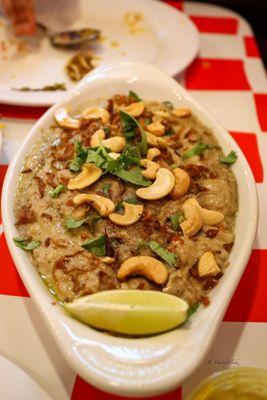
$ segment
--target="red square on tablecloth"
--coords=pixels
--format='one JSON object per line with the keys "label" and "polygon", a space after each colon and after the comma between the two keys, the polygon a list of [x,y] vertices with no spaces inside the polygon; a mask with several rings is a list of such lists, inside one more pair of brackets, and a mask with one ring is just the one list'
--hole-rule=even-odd
{"label": "red square on tablecloth", "polygon": [[254,57],[259,58],[260,56],[260,55],[256,40],[253,36],[248,36],[244,37],[244,42],[245,46],[246,54],[248,57]]}
{"label": "red square on tablecloth", "polygon": [[181,11],[183,11],[183,2],[181,1],[169,0],[165,0],[166,3],[180,10]]}
{"label": "red square on tablecloth", "polygon": [[263,131],[267,131],[267,94],[254,94],[254,98],[257,114],[260,126]]}
{"label": "red square on tablecloth", "polygon": [[190,65],[185,74],[185,84],[187,89],[198,90],[249,90],[250,86],[246,77],[242,60],[233,60],[198,58]]}
{"label": "red square on tablecloth", "polygon": [[237,32],[238,26],[238,22],[237,18],[229,17],[209,17],[203,16],[191,15],[190,17],[200,32],[204,33],[225,34],[231,34],[235,35]]}
{"label": "red square on tablecloth", "polygon": [[21,106],[2,104],[0,104],[0,116],[8,118],[12,118],[31,119],[37,119],[39,118],[46,112],[48,108],[46,107],[37,107]]}
{"label": "red square on tablecloth", "polygon": [[0,238],[0,252],[1,256],[0,267],[0,294],[13,296],[30,297],[17,271],[14,263],[11,257],[3,232]]}
{"label": "red square on tablecloth", "polygon": [[263,181],[263,169],[257,142],[257,136],[252,133],[230,132],[233,137],[243,152],[251,168],[254,175],[255,181],[259,183]]}
{"label": "red square on tablecloth", "polygon": [[[239,322],[267,322],[267,303],[266,299],[267,287],[267,250],[253,250],[248,264],[230,304],[224,318],[224,321]],[[233,264],[232,268],[234,268]]]}
{"label": "red square on tablecloth", "polygon": [[[113,395],[103,392],[86,383],[84,380],[77,376],[72,393],[71,400],[132,400],[132,398]],[[149,397],[150,400],[182,400],[182,388],[177,389],[164,395]]]}
{"label": "red square on tablecloth", "polygon": [[[3,183],[4,179],[8,166],[9,165],[0,165],[0,199],[1,199]],[[1,212],[1,206],[0,209],[0,224],[2,223]]]}

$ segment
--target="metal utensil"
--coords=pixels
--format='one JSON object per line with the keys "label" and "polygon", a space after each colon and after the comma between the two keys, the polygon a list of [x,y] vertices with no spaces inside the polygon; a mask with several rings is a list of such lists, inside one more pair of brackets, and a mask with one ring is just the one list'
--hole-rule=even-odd
{"label": "metal utensil", "polygon": [[41,23],[37,23],[37,25],[44,33],[49,39],[51,43],[54,47],[58,47],[63,48],[63,47],[70,48],[78,47],[85,43],[89,41],[93,41],[97,40],[100,36],[100,30],[92,28],[85,28],[74,30],[76,29],[66,31],[58,32],[52,32],[48,27]]}

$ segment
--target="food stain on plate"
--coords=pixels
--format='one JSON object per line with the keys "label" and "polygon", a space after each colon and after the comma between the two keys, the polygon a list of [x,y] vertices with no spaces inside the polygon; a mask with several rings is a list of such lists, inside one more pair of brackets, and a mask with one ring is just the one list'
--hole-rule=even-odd
{"label": "food stain on plate", "polygon": [[144,26],[142,26],[143,19],[143,15],[140,13],[130,12],[128,12],[124,15],[123,20],[127,27],[129,33],[134,35],[140,33],[145,32],[146,30]]}

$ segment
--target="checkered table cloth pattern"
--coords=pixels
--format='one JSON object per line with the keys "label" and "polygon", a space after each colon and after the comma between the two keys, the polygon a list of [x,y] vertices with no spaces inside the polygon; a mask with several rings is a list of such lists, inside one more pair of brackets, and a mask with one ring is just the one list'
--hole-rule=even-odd
{"label": "checkered table cloth pattern", "polygon": [[[159,400],[178,400],[203,378],[214,371],[237,365],[246,366],[267,367],[267,349],[266,345],[267,329],[267,236],[266,232],[267,214],[266,202],[267,198],[265,170],[267,172],[267,82],[263,66],[251,28],[243,18],[227,9],[207,4],[167,1],[172,6],[186,13],[198,28],[201,38],[201,47],[199,55],[186,71],[176,77],[192,94],[201,103],[216,116],[234,138],[244,153],[252,169],[258,189],[260,206],[260,215],[258,233],[248,265],[226,313],[213,346],[200,368],[178,389],[170,393],[152,398]],[[29,373],[56,400],[118,400],[123,398],[104,393],[87,384],[70,369],[57,349],[17,272],[7,247],[1,224],[0,226],[0,353],[6,355]],[[3,149],[0,160],[0,191],[8,164],[26,134],[36,119],[42,115],[46,108],[40,107],[32,108],[0,104],[0,111],[5,125]],[[13,377],[14,385],[17,377]]]}

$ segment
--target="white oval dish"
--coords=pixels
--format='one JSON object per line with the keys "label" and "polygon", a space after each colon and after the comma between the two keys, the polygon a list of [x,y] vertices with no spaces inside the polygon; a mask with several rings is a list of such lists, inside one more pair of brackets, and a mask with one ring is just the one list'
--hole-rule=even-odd
{"label": "white oval dish", "polygon": [[[2,195],[2,211],[4,228],[8,245],[19,272],[29,292],[44,316],[54,338],[70,366],[86,380],[102,390],[126,396],[140,397],[159,394],[175,388],[198,366],[205,355],[220,324],[227,306],[245,268],[251,251],[257,226],[258,214],[258,201],[253,175],[243,154],[227,131],[174,80],[157,68],[148,64],[124,62],[109,64],[99,68],[87,76],[73,89],[64,102],[49,109],[30,131],[7,172]],[[239,208],[236,224],[236,240],[230,258],[230,264],[219,284],[211,293],[211,303],[209,307],[200,309],[188,322],[178,329],[161,335],[140,339],[130,339],[114,337],[98,332],[66,315],[60,306],[52,304],[53,299],[29,260],[26,254],[15,246],[12,239],[17,233],[14,223],[13,204],[15,189],[25,156],[43,129],[48,127],[53,120],[55,111],[59,105],[67,105],[75,108],[86,101],[101,97],[107,98],[117,93],[127,93],[131,88],[143,98],[149,100],[168,100],[179,106],[190,108],[214,133],[226,154],[233,150],[238,154],[238,162],[232,167],[238,182]]]}

